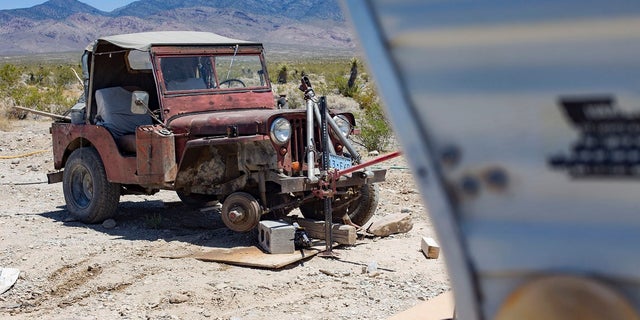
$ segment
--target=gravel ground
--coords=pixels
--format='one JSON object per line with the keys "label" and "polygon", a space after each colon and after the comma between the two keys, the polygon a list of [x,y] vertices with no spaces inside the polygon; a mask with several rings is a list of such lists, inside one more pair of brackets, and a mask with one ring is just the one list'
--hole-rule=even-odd
{"label": "gravel ground", "polygon": [[61,184],[46,185],[46,173],[53,170],[49,121],[27,120],[13,123],[13,130],[1,133],[0,156],[10,156],[45,150],[35,155],[13,159],[0,159],[0,192],[3,196],[0,211],[0,266],[21,269],[20,277],[13,288],[0,296],[0,318],[7,319],[336,319],[384,319],[450,289],[442,254],[438,260],[427,260],[419,250],[422,236],[436,237],[404,159],[399,158],[386,162],[381,166],[390,167],[386,182],[380,184],[380,203],[374,220],[390,214],[410,212],[414,226],[410,232],[382,238],[364,236],[353,246],[336,248],[341,259],[314,257],[278,270],[251,268],[197,260],[192,258],[170,259],[165,257],[214,248],[257,245],[255,234],[239,234],[226,229],[216,211],[203,212],[187,209],[173,192],[164,191],[152,196],[123,196],[113,225],[86,225],[69,218],[65,208]]}

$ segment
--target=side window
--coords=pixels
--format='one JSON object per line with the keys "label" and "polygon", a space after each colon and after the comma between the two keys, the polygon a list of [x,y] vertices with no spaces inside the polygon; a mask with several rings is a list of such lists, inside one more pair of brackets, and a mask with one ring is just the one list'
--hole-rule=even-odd
{"label": "side window", "polygon": [[220,89],[242,87],[258,87],[265,86],[264,72],[262,66],[259,56],[255,55],[238,55],[234,56],[231,55],[227,56],[217,56],[215,59],[215,66]]}
{"label": "side window", "polygon": [[145,51],[132,50],[127,53],[127,59],[128,65],[131,70],[141,70],[148,71],[152,69],[152,64],[151,64],[149,52]]}

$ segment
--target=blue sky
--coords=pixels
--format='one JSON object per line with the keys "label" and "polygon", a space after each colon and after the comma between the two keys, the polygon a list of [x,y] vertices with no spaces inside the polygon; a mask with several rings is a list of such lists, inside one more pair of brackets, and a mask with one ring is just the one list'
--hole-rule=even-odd
{"label": "blue sky", "polygon": [[[136,0],[79,0],[82,2],[92,6],[100,10],[108,12],[125,5],[135,1]],[[0,0],[0,10],[9,9],[22,8],[26,8],[34,6],[46,2],[46,0]]]}

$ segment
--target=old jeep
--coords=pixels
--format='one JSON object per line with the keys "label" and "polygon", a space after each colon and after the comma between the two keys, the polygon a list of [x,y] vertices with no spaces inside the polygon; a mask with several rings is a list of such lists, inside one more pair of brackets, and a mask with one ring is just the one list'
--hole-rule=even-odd
{"label": "old jeep", "polygon": [[[68,212],[81,222],[96,223],[115,215],[121,194],[153,194],[162,189],[175,191],[183,202],[193,206],[206,206],[216,202],[222,203],[222,221],[232,230],[243,232],[253,229],[263,216],[280,217],[299,207],[305,217],[324,218],[318,189],[328,186],[320,175],[320,157],[325,151],[320,129],[317,102],[307,78],[302,80],[308,109],[277,109],[268,75],[262,45],[203,32],[150,32],[103,37],[89,45],[82,56],[84,87],[83,99],[71,109],[70,121],[56,121],[51,126],[55,172],[48,175],[50,183],[62,182]],[[377,205],[377,190],[375,182],[384,181],[386,170],[363,169],[331,180],[333,217],[361,225],[371,218]],[[351,113],[335,113],[327,111],[330,126],[327,152],[336,160],[330,163],[343,169],[360,162],[360,157],[347,138],[354,131],[355,119]]]}

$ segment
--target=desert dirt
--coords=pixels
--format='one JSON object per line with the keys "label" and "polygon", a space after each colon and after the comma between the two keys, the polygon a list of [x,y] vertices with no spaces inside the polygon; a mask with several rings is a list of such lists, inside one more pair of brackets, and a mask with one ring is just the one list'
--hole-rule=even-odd
{"label": "desert dirt", "polygon": [[391,214],[410,212],[414,226],[410,232],[383,237],[360,237],[355,246],[342,246],[335,249],[341,259],[331,259],[315,256],[278,270],[252,268],[186,258],[176,259],[166,258],[214,248],[258,245],[256,233],[235,233],[226,228],[215,210],[203,212],[185,207],[173,192],[162,191],[152,196],[122,196],[114,227],[84,224],[70,219],[66,211],[61,183],[46,185],[46,173],[53,170],[49,120],[33,120],[15,121],[10,132],[0,132],[0,156],[20,155],[42,150],[47,152],[14,159],[0,159],[0,266],[21,269],[20,277],[12,288],[0,296],[0,319],[15,319],[385,319],[450,289],[442,254],[439,259],[427,259],[419,249],[422,236],[437,238],[404,159],[398,158],[382,163],[389,169],[386,182],[380,184],[380,200],[377,212],[372,221]]}

